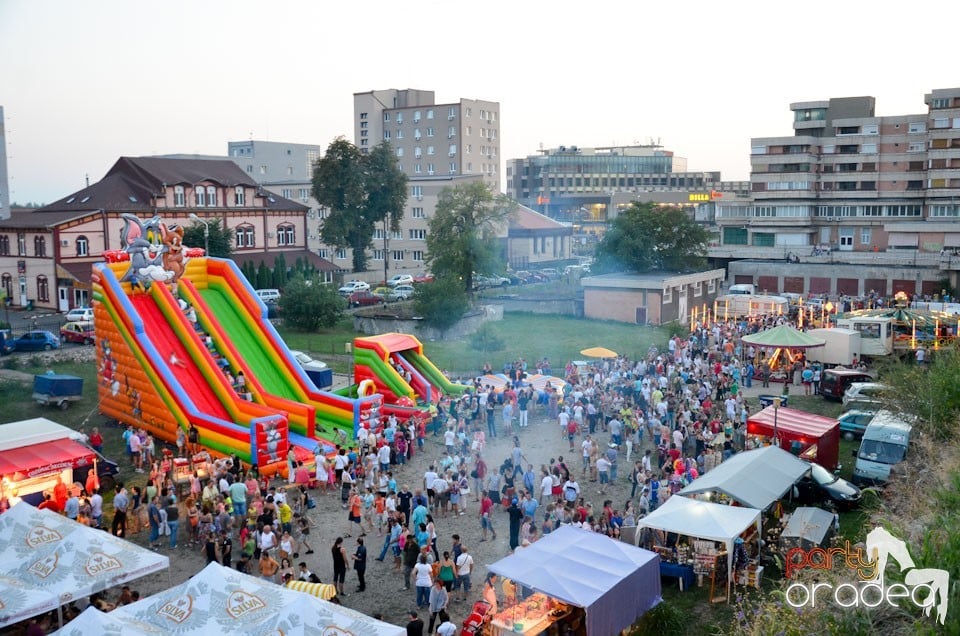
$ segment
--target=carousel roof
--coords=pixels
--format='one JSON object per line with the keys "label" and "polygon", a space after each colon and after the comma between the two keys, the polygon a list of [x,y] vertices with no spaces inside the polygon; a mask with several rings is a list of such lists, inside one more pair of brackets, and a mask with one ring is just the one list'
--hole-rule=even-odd
{"label": "carousel roof", "polygon": [[825,345],[825,340],[798,330],[788,325],[782,325],[743,337],[742,341],[756,346],[800,349],[820,347]]}
{"label": "carousel roof", "polygon": [[927,310],[904,307],[888,307],[887,308],[856,310],[837,315],[836,318],[874,317],[881,318],[891,318],[893,322],[912,325],[915,320],[917,326],[933,326],[938,322],[947,324],[957,320],[957,316],[941,311]]}

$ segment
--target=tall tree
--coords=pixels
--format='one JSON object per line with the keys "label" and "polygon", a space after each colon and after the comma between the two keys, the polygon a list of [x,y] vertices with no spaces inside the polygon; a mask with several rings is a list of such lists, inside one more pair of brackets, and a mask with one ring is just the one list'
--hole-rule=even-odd
{"label": "tall tree", "polygon": [[300,274],[295,274],[287,283],[284,289],[284,293],[279,302],[284,321],[293,328],[304,331],[316,331],[319,327],[333,327],[343,314],[345,303],[333,286],[322,283],[318,276],[306,278]]}
{"label": "tall tree", "polygon": [[709,235],[705,229],[694,222],[686,213],[672,208],[657,206],[651,203],[634,203],[615,219],[596,248],[596,265],[592,271],[600,272],[627,271],[641,273],[657,270],[670,271],[684,271],[703,267]]}
{"label": "tall tree", "polygon": [[199,222],[194,222],[184,227],[183,245],[191,247],[203,247],[209,243],[209,256],[224,258],[230,258],[235,244],[235,233],[233,229],[224,227],[220,219],[209,219],[208,224],[208,236],[205,241],[205,226]]}
{"label": "tall tree", "polygon": [[503,195],[495,195],[487,185],[480,181],[474,181],[452,188],[444,188],[439,195],[435,213],[429,222],[429,231],[426,241],[428,253],[427,262],[434,273],[446,273],[460,277],[465,291],[472,292],[474,272],[486,272],[499,271],[503,265],[497,239],[498,234],[503,234],[509,217],[515,209],[515,204]]}
{"label": "tall tree", "polygon": [[397,167],[390,145],[386,142],[379,144],[368,155],[340,136],[329,145],[323,158],[318,161],[313,174],[312,193],[319,203],[331,210],[321,229],[321,238],[326,243],[337,247],[353,249],[353,271],[365,271],[367,259],[366,249],[370,246],[376,223],[386,221],[391,230],[398,231],[407,196],[406,177]]}

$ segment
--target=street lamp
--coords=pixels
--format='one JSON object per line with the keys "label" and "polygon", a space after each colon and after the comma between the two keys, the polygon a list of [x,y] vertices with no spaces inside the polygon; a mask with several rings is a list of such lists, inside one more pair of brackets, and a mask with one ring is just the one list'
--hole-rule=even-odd
{"label": "street lamp", "polygon": [[774,427],[773,431],[774,441],[775,445],[779,447],[778,428],[778,412],[781,405],[781,398],[776,396],[773,400],[774,414]]}
{"label": "street lamp", "polygon": [[189,218],[194,221],[201,223],[204,227],[204,244],[205,256],[209,256],[209,222],[201,218],[194,213],[190,213]]}

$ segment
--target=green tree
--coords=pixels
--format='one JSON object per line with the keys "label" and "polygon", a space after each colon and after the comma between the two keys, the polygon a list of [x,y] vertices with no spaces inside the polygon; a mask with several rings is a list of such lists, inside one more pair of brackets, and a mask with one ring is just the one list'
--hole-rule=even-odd
{"label": "green tree", "polygon": [[633,203],[613,221],[596,248],[596,263],[592,271],[600,273],[619,271],[642,273],[653,271],[684,271],[700,269],[705,265],[705,257],[708,240],[708,232],[692,220],[685,212],[648,203]]}
{"label": "green tree", "polygon": [[416,284],[413,299],[414,312],[423,318],[426,325],[444,332],[459,321],[469,306],[468,299],[461,283],[455,276],[446,274],[437,277],[432,283]]}
{"label": "green tree", "polygon": [[506,345],[505,341],[497,332],[491,323],[485,321],[474,333],[469,336],[469,347],[484,354],[490,352],[501,351],[505,349]]}
{"label": "green tree", "polygon": [[196,222],[184,227],[183,245],[203,248],[207,243],[209,246],[209,256],[224,258],[230,258],[235,244],[235,231],[223,226],[220,219],[207,220],[209,235],[205,244],[205,227],[202,223]]}
{"label": "green tree", "polygon": [[407,195],[407,177],[398,169],[391,146],[386,142],[379,144],[368,154],[364,154],[355,146],[340,136],[328,146],[325,156],[317,162],[313,173],[312,192],[319,203],[331,210],[321,228],[322,241],[333,246],[353,249],[353,271],[365,271],[367,261],[366,249],[370,246],[376,223],[385,221],[393,231],[399,230]]}
{"label": "green tree", "polygon": [[427,262],[434,274],[447,273],[458,278],[464,291],[472,292],[474,272],[492,272],[501,270],[503,266],[497,236],[504,233],[506,224],[515,207],[515,203],[502,195],[495,195],[487,185],[478,180],[458,186],[445,188],[440,192],[435,213],[429,222],[429,230],[426,241],[428,253]]}
{"label": "green tree", "polygon": [[301,331],[315,331],[319,328],[334,326],[342,316],[346,303],[333,286],[322,283],[319,277],[305,278],[301,275],[297,274],[286,283],[283,294],[279,302],[279,308],[286,324]]}
{"label": "green tree", "polygon": [[260,289],[271,288],[272,280],[270,269],[266,265],[264,261],[261,261],[257,270],[256,281],[256,288]]}
{"label": "green tree", "polygon": [[288,277],[284,253],[278,253],[275,257],[272,273],[272,287],[279,289],[284,289],[287,283]]}

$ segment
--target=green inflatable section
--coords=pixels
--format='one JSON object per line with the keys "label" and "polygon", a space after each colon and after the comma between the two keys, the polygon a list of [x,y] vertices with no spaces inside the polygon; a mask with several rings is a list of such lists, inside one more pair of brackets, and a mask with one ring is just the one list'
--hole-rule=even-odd
{"label": "green inflatable section", "polygon": [[464,385],[451,383],[430,360],[413,350],[408,350],[400,353],[406,360],[432,384],[439,389],[446,395],[461,395],[466,392],[468,387]]}
{"label": "green inflatable section", "polygon": [[354,347],[354,364],[365,366],[396,396],[411,396],[412,390],[403,378],[389,365],[378,356],[372,349],[359,348]]}

